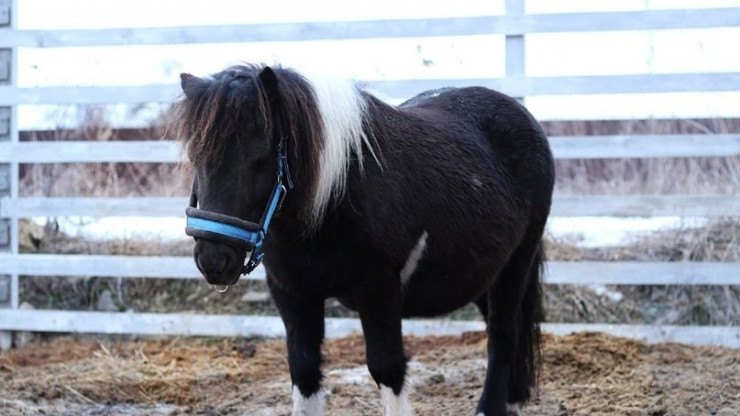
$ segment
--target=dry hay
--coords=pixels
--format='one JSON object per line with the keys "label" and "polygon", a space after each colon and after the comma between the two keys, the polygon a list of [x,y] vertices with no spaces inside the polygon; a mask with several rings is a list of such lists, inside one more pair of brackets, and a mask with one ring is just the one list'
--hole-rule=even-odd
{"label": "dry hay", "polygon": [[[653,323],[667,325],[740,325],[740,286],[609,286],[605,288],[624,297],[620,300],[616,300],[609,296],[595,292],[592,288],[582,286],[548,285],[545,293],[548,304],[548,320],[555,322]],[[548,239],[547,250],[549,259],[563,261],[702,262],[740,262],[740,218],[722,218],[702,227],[660,231],[645,236],[631,244],[620,247],[596,248],[580,248],[567,241]]]}
{"label": "dry hay", "polygon": [[[282,415],[290,413],[290,386],[283,340],[183,339],[95,342],[89,339],[59,338],[0,354],[0,412],[11,416],[45,414],[73,415],[62,410],[47,411],[53,402],[56,409],[95,407],[109,409],[117,403],[129,403],[128,415],[146,415],[157,404],[166,403],[172,405],[171,415]],[[667,344],[652,345],[595,333],[583,333],[562,337],[546,336],[543,354],[544,367],[538,399],[525,409],[527,415],[591,416],[612,415],[640,416],[713,414],[726,416],[740,414],[740,350]],[[472,414],[485,374],[485,333],[468,333],[458,337],[406,337],[406,347],[413,357],[409,372],[413,389],[412,397],[418,415],[443,415]],[[364,366],[364,342],[360,336],[326,341],[324,349],[330,415],[376,415],[379,411],[378,394]]]}

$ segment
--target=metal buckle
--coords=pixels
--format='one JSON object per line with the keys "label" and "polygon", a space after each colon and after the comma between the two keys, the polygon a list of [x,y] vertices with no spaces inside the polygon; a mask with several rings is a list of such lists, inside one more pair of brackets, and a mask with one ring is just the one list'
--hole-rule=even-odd
{"label": "metal buckle", "polygon": [[281,194],[275,211],[279,211],[282,207],[284,201],[287,195],[287,190],[284,184],[280,183],[281,189]]}

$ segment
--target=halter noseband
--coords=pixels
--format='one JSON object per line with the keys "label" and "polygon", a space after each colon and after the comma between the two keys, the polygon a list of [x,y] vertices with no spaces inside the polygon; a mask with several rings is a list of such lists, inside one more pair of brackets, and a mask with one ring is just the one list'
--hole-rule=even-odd
{"label": "halter noseband", "polygon": [[[196,182],[194,179],[189,205],[186,209],[187,223],[185,233],[195,239],[202,238],[212,241],[226,244],[236,248],[251,251],[250,257],[242,269],[242,274],[249,274],[260,264],[264,255],[262,251],[262,244],[273,216],[280,208],[288,190],[294,187],[290,174],[284,141],[281,141],[278,147],[278,162],[276,183],[267,204],[259,224],[231,216],[202,210],[197,208]],[[288,188],[283,183],[284,179]]]}

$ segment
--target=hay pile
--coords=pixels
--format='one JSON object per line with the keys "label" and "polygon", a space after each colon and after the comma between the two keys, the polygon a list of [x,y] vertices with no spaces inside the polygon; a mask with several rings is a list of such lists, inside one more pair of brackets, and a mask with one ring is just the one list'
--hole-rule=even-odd
{"label": "hay pile", "polygon": [[[609,286],[606,293],[599,293],[588,287],[560,285],[547,287],[548,313],[550,321],[573,322],[647,323],[683,325],[740,325],[740,286]],[[724,218],[711,223],[704,227],[662,231],[647,235],[636,243],[621,247],[601,248],[580,248],[568,243],[550,240],[547,245],[549,259],[568,261],[659,261],[669,262],[696,261],[740,261],[740,218]],[[614,292],[623,296],[619,301],[613,298]]]}

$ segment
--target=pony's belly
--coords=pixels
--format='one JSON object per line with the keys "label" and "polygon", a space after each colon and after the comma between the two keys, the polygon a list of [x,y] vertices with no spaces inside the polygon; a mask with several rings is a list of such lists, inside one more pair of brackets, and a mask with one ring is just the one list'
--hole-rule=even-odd
{"label": "pony's belly", "polygon": [[431,317],[446,314],[460,308],[477,299],[491,283],[480,275],[476,277],[443,272],[441,273],[421,273],[412,277],[403,288],[403,313],[405,317]]}

